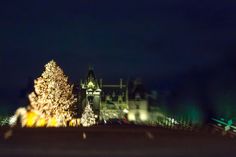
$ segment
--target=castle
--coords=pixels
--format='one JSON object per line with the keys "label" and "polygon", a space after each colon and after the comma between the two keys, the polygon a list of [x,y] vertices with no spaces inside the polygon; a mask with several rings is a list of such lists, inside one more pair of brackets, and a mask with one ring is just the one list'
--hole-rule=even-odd
{"label": "castle", "polygon": [[97,117],[97,121],[101,121],[105,122],[112,119],[121,119],[131,121],[148,121],[148,103],[145,90],[140,82],[136,80],[132,85],[129,85],[128,82],[124,82],[121,78],[117,84],[104,84],[102,79],[97,79],[94,72],[92,68],[89,68],[87,76],[85,80],[81,80],[79,85],[77,85],[78,97],[79,103],[79,107],[78,111],[80,115],[82,111],[83,111],[88,101]]}

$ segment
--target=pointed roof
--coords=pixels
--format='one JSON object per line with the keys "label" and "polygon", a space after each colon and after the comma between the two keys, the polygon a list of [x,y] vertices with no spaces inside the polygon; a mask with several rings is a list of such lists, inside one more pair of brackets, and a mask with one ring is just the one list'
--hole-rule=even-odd
{"label": "pointed roof", "polygon": [[86,88],[89,88],[95,90],[95,89],[99,89],[100,88],[96,78],[95,75],[95,74],[93,69],[90,65],[89,68],[86,80]]}
{"label": "pointed roof", "polygon": [[89,66],[89,68],[87,76],[87,81],[90,82],[88,81],[92,81],[96,80],[95,73],[94,75],[93,67],[91,66]]}

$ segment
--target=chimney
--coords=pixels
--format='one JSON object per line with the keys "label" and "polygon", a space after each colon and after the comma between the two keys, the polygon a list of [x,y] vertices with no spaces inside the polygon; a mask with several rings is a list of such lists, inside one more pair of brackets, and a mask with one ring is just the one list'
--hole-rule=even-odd
{"label": "chimney", "polygon": [[120,87],[121,89],[123,85],[122,84],[122,79],[120,79]]}
{"label": "chimney", "polygon": [[100,88],[102,88],[102,79],[99,80],[100,84],[99,82],[100,85]]}

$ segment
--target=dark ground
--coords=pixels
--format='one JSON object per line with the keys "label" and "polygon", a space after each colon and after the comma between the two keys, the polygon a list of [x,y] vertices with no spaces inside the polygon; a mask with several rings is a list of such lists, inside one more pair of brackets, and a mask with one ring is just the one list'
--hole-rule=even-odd
{"label": "dark ground", "polygon": [[212,134],[211,129],[203,129],[200,131],[193,131],[173,130],[162,128],[131,126],[96,126],[98,127],[84,128],[40,128],[36,129],[18,128],[11,129],[7,128],[0,128],[0,157],[7,156],[79,156],[77,157],[86,156],[112,157],[125,156],[131,157],[133,156],[146,157],[150,156],[169,157],[236,157],[236,138],[232,138],[220,135],[216,133]]}

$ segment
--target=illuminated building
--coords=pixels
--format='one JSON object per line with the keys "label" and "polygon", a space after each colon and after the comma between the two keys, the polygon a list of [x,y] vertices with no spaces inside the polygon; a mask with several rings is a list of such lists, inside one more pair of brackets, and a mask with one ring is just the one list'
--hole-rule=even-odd
{"label": "illuminated building", "polygon": [[130,90],[129,97],[129,103],[128,101],[129,109],[128,119],[129,121],[138,122],[145,122],[149,120],[149,107],[147,98],[147,94],[145,90],[143,84],[142,86],[141,80],[137,79],[133,81],[131,81],[129,86]]}
{"label": "illuminated building", "polygon": [[101,108],[100,112],[102,116],[100,119],[101,120],[116,119],[122,119],[126,118],[127,113],[128,109],[128,89],[127,84],[124,84],[122,79],[121,78],[118,84],[102,84],[102,80],[100,80],[101,88],[102,86],[101,104]]}
{"label": "illuminated building", "polygon": [[[130,121],[143,122],[149,120],[148,107],[148,103],[146,94],[140,82],[136,80],[129,88],[127,81],[125,84],[121,78],[117,84],[104,84],[102,79],[97,79],[92,68],[89,69],[87,76],[85,80],[80,82],[79,89],[78,93],[79,93],[78,99],[80,100],[80,104],[77,105],[81,106],[79,111],[83,111],[88,100],[94,112],[97,116],[97,120],[106,122],[107,120],[114,119],[126,119]],[[129,90],[130,87],[130,92]]]}

